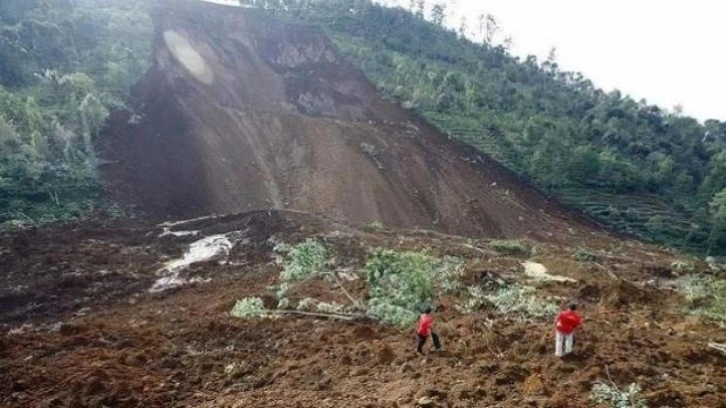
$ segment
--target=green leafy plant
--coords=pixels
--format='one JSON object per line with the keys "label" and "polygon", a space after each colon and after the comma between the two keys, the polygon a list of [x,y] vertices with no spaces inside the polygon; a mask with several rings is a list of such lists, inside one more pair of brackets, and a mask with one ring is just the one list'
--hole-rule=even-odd
{"label": "green leafy plant", "polygon": [[283,281],[297,281],[307,279],[316,275],[324,271],[329,262],[329,255],[327,249],[322,244],[315,240],[311,239],[306,239],[305,241],[292,247],[282,243],[276,245],[274,250],[284,254],[285,258],[284,270],[281,272],[280,276]]}
{"label": "green leafy plant", "polygon": [[436,287],[449,288],[456,287],[450,282],[455,279],[456,272],[462,264],[457,258],[449,257],[441,259],[430,256],[424,253],[411,251],[403,252],[398,252],[386,249],[376,248],[369,253],[365,269],[369,290],[368,314],[385,322],[399,326],[411,325],[416,319],[416,311],[424,306],[432,304]]}
{"label": "green leafy plant", "polygon": [[261,298],[255,297],[251,297],[249,298],[245,298],[237,301],[230,313],[232,316],[240,318],[257,318],[266,316],[268,312]]}
{"label": "green leafy plant", "polygon": [[609,385],[602,382],[596,382],[591,389],[590,400],[597,404],[607,404],[607,406],[614,408],[647,408],[646,403],[641,394],[641,387],[636,383],[631,383],[626,390],[621,390],[614,385]]}

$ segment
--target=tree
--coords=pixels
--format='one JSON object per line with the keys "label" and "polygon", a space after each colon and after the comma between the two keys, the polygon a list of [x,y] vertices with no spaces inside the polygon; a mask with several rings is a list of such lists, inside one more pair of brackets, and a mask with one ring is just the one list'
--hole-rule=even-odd
{"label": "tree", "polygon": [[712,221],[712,229],[708,240],[709,242],[709,246],[707,252],[709,256],[714,245],[716,243],[722,238],[726,229],[726,188],[725,188],[715,195],[709,204],[710,213]]}
{"label": "tree", "polygon": [[432,22],[437,25],[443,27],[446,16],[446,6],[441,4],[435,4],[432,9]]}
{"label": "tree", "polygon": [[465,38],[466,36],[468,26],[467,25],[467,20],[466,16],[462,16],[461,22],[459,28],[459,33],[460,37]]}
{"label": "tree", "polygon": [[485,25],[486,35],[485,40],[486,38],[486,43],[491,45],[493,44],[495,35],[499,32],[499,26],[494,16],[490,14],[486,14],[485,19],[486,20]]}
{"label": "tree", "polygon": [[425,0],[417,0],[417,5],[416,14],[415,12],[416,17],[422,20],[424,19],[425,11]]}

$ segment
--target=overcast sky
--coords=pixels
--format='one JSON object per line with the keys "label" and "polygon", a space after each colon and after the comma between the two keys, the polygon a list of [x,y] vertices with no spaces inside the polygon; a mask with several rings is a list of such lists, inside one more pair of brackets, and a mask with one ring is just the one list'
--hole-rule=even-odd
{"label": "overcast sky", "polygon": [[[505,33],[514,39],[513,53],[522,56],[533,54],[544,60],[553,46],[557,49],[557,60],[561,68],[581,72],[598,86],[606,90],[619,89],[638,100],[644,98],[649,102],[670,110],[676,105],[681,104],[685,113],[701,120],[712,118],[726,121],[726,2],[718,0],[611,0],[605,1],[557,0],[438,0],[449,4],[448,10],[456,8],[460,14],[448,20],[449,24],[460,26],[461,15],[466,14],[471,28],[479,25],[474,20],[482,11],[493,14]],[[388,3],[398,2],[408,7],[410,0],[379,0]],[[433,4],[437,0],[427,0],[427,4]]]}

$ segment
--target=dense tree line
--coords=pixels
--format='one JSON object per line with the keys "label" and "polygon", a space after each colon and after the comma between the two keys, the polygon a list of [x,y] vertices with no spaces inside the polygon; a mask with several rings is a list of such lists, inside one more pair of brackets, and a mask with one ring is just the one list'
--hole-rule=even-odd
{"label": "dense tree line", "polygon": [[97,172],[97,161],[93,146],[110,110],[121,108],[130,88],[145,70],[150,58],[152,27],[148,7],[141,1],[106,0],[102,2],[70,0],[3,0],[0,4],[0,222],[39,222],[80,217],[97,209],[101,192]]}

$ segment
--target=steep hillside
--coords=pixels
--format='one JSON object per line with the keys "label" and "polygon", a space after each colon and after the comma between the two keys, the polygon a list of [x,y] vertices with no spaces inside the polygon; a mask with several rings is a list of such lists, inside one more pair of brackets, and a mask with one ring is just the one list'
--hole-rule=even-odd
{"label": "steep hillside", "polygon": [[280,21],[259,10],[237,9],[203,3],[170,1],[157,14],[157,31],[152,68],[136,88],[136,114],[115,113],[103,142],[102,155],[109,164],[101,169],[114,198],[137,206],[152,217],[180,217],[273,208],[308,211],[359,222],[380,221],[387,224],[482,236],[509,236],[567,234],[568,228],[576,226],[558,207],[541,194],[519,181],[513,174],[484,155],[454,143],[413,114],[381,98],[361,72],[341,58],[333,44],[319,30]]}

